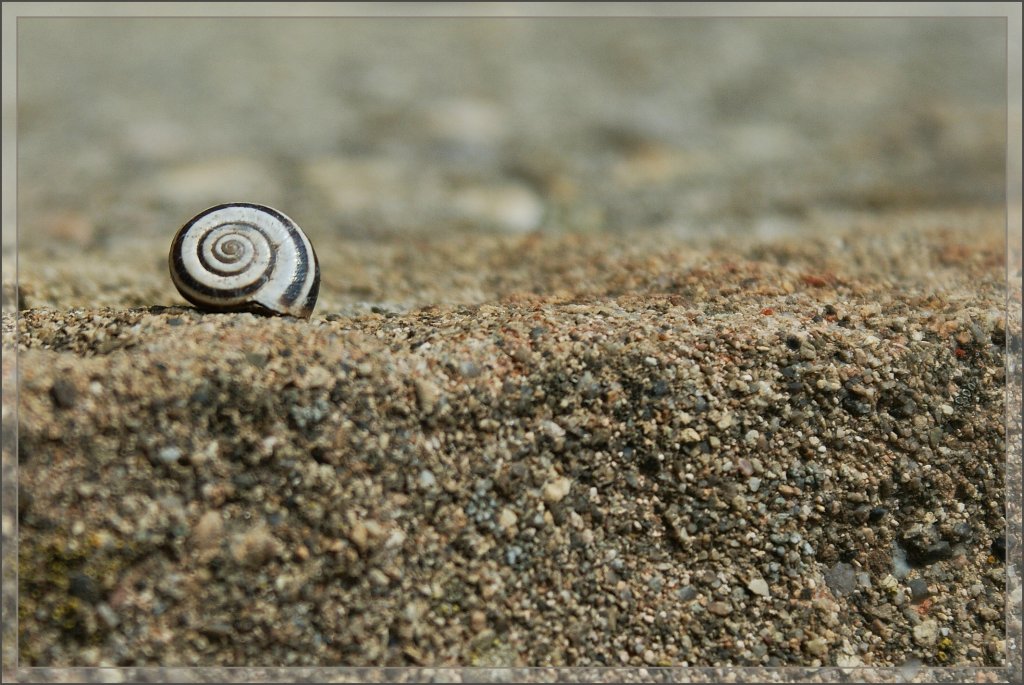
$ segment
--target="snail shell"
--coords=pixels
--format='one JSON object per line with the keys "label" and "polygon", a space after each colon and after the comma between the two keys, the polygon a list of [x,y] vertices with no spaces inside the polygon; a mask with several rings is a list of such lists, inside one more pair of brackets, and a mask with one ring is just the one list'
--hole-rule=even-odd
{"label": "snail shell", "polygon": [[211,207],[191,219],[178,231],[171,245],[169,263],[171,278],[182,295],[199,309],[222,312],[243,311],[280,314],[303,318],[311,317],[319,291],[319,264],[311,243],[294,221],[279,211],[262,205],[246,203],[232,203]]}

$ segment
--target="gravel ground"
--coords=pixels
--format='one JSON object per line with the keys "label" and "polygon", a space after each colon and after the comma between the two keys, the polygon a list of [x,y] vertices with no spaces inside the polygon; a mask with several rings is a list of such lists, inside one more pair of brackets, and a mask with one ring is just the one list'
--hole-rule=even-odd
{"label": "gravel ground", "polygon": [[[896,217],[821,240],[691,248],[662,239],[505,238],[437,245],[412,267],[409,284],[449,279],[485,296],[479,304],[424,305],[356,314],[318,313],[309,322],[244,314],[208,315],[183,306],[31,309],[17,321],[21,350],[21,657],[24,663],[79,665],[841,665],[1002,665],[1004,645],[1004,502],[1002,236],[997,214],[971,213],[905,221]],[[467,262],[490,270],[438,267],[468,249]],[[390,260],[425,246],[391,246]],[[5,317],[5,343],[13,343],[15,320]]]}
{"label": "gravel ground", "polygon": [[[993,20],[442,20],[53,20],[19,23],[19,290],[12,283],[13,243],[4,232],[4,352],[18,348],[18,512],[5,508],[4,536],[20,523],[19,572],[18,634],[5,622],[22,666],[473,666],[802,667],[789,677],[820,680],[856,667],[896,667],[889,680],[956,665],[984,681],[1006,662],[1005,604],[1020,607],[1020,586],[1009,587],[1005,488],[1007,435],[1005,353],[1020,355],[1020,317],[1006,321],[1004,24]],[[202,313],[184,304],[167,277],[166,252],[176,228],[206,206],[231,200],[272,204],[297,220],[317,247],[324,279],[312,320]],[[13,399],[4,392],[4,478],[13,469]],[[4,354],[5,392],[14,373],[13,354]],[[162,679],[169,672],[137,670],[140,679]]]}

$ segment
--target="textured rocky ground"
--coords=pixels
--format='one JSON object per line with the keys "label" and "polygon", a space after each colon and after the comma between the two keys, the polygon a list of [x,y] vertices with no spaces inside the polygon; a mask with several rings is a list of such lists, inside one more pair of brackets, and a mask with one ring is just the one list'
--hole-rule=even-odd
{"label": "textured rocky ground", "polygon": [[[503,281],[472,284],[487,294],[480,304],[418,305],[400,313],[318,314],[311,322],[240,315],[205,315],[184,307],[32,309],[18,323],[22,378],[20,404],[22,660],[42,664],[662,665],[905,664],[1000,664],[1003,650],[1004,510],[1002,235],[997,215],[976,213],[884,222],[816,241],[756,244],[744,250],[692,249],[649,236],[642,240],[555,238],[458,242],[417,261],[409,282],[429,281],[446,254],[463,253],[473,268],[446,270],[451,280],[471,279],[483,263]],[[5,342],[13,343],[14,321],[5,318]]]}
{"label": "textured rocky ground", "polygon": [[[19,293],[7,277],[15,257],[5,233],[4,350],[18,349],[20,665],[730,666],[1003,666],[1006,645],[1005,350],[1020,354],[1020,320],[1006,321],[1002,51],[983,21],[422,22],[217,23],[52,20],[22,26],[19,195]],[[200,312],[184,305],[166,274],[166,250],[177,226],[208,205],[236,199],[270,203],[297,219],[317,246],[324,278],[312,321]],[[12,401],[5,395],[4,473],[13,468]],[[4,379],[13,377],[13,354],[4,354]]]}

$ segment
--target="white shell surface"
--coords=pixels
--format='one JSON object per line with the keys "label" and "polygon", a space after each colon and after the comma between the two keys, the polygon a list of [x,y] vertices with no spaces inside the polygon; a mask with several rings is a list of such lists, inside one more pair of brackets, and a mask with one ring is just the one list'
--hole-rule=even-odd
{"label": "white shell surface", "polygon": [[199,308],[217,311],[243,311],[260,307],[275,313],[307,318],[311,315],[319,287],[319,271],[317,258],[310,242],[294,222],[282,213],[269,207],[246,203],[215,206],[202,212],[181,228],[172,244],[169,263],[172,279],[183,296]]}

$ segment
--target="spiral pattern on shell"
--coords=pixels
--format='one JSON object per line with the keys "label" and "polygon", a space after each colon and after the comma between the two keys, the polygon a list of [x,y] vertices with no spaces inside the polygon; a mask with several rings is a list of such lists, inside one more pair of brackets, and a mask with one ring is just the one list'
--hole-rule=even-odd
{"label": "spiral pattern on shell", "polygon": [[169,264],[172,280],[181,294],[198,308],[218,312],[247,311],[266,312],[307,318],[311,316],[319,291],[319,264],[311,243],[294,221],[279,211],[262,205],[246,203],[232,203],[212,207],[195,216],[178,231],[171,245]]}

